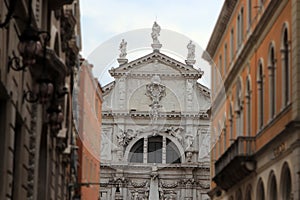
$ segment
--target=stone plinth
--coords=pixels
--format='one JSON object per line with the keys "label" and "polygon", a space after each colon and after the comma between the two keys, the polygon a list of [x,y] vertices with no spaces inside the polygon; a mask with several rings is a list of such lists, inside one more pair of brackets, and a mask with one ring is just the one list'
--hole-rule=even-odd
{"label": "stone plinth", "polygon": [[157,44],[151,44],[151,48],[152,47],[154,51],[159,51],[162,46],[163,45],[159,43]]}
{"label": "stone plinth", "polygon": [[196,60],[185,60],[185,62],[186,64],[191,66],[195,64],[196,62]]}
{"label": "stone plinth", "polygon": [[120,65],[125,64],[128,62],[128,59],[124,58],[118,58],[117,60]]}

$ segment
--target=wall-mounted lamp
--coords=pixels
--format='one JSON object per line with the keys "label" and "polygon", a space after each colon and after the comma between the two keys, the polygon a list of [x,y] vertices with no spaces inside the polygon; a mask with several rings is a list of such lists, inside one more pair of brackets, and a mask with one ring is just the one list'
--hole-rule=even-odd
{"label": "wall-mounted lamp", "polygon": [[62,108],[59,104],[58,106],[53,106],[47,109],[48,117],[48,122],[50,129],[52,132],[56,132],[60,130],[62,127],[62,123],[64,119],[63,112],[62,113]]}
{"label": "wall-mounted lamp", "polygon": [[44,104],[51,100],[53,96],[54,92],[54,86],[52,82],[50,80],[46,79],[41,79],[37,81],[36,89],[33,91],[28,91],[24,92],[23,96],[23,100],[25,100],[30,103],[34,103],[38,102],[42,104]]}
{"label": "wall-mounted lamp", "polygon": [[[19,37],[20,42],[19,42],[18,46],[18,50],[20,54],[22,57],[22,67],[20,64],[20,58],[16,56],[14,50],[13,53],[13,57],[9,59],[8,63],[8,67],[12,68],[13,70],[18,71],[24,70],[28,66],[34,65],[36,62],[36,57],[43,49],[44,51],[43,57],[44,56],[45,57],[46,46],[48,41],[50,40],[50,35],[48,32],[44,31],[38,31],[30,25],[27,26],[27,27]],[[42,38],[42,42],[41,44],[41,40]]]}
{"label": "wall-mounted lamp", "polygon": [[18,45],[18,50],[23,59],[23,62],[24,66],[28,66],[32,65],[36,63],[36,56],[38,53],[38,52],[42,50],[42,46],[40,40],[40,35],[41,33],[33,28],[33,27],[29,25],[24,31],[19,38],[20,40],[19,44]]}

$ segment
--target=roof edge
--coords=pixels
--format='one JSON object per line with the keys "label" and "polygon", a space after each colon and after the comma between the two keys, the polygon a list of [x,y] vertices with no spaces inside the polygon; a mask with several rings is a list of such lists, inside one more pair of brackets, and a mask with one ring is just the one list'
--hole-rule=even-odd
{"label": "roof edge", "polygon": [[238,1],[236,0],[226,0],[224,3],[215,26],[214,28],[208,44],[206,48],[206,51],[210,56],[212,59],[214,55],[220,41],[223,35],[227,25],[232,15],[232,13]]}

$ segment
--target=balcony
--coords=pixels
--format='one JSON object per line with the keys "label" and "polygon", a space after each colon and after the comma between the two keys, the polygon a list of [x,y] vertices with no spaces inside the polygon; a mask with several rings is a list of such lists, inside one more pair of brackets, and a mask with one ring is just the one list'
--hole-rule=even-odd
{"label": "balcony", "polygon": [[60,8],[64,5],[68,4],[72,4],[74,0],[53,0],[49,1],[49,7],[53,10],[59,9]]}
{"label": "balcony", "polygon": [[256,162],[254,158],[255,150],[255,137],[238,137],[227,150],[215,163],[215,176],[213,179],[220,188],[227,190],[237,183],[256,169]]}

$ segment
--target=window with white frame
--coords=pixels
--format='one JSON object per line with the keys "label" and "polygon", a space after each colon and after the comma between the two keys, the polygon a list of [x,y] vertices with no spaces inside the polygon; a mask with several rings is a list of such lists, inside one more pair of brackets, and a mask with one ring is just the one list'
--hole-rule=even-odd
{"label": "window with white frame", "polygon": [[247,111],[246,118],[247,118],[246,121],[246,132],[247,136],[250,136],[251,134],[251,87],[250,78],[248,75],[246,82],[246,113]]}
{"label": "window with white frame", "polygon": [[251,1],[253,0],[247,0],[247,31],[249,31],[251,27],[252,21],[252,3]]}
{"label": "window with white frame", "polygon": [[236,99],[235,104],[236,122],[236,135],[238,136],[242,136],[243,126],[243,113],[242,92],[242,88],[241,77],[239,77],[239,78],[236,85]]}
{"label": "window with white frame", "polygon": [[257,77],[258,91],[258,127],[260,130],[263,126],[264,116],[264,93],[263,74],[263,65],[261,60],[259,61]]}
{"label": "window with white frame", "polygon": [[290,58],[289,41],[287,25],[285,24],[283,29],[282,38],[281,52],[282,60],[282,76],[283,84],[282,82],[283,90],[282,94],[283,98],[283,106],[286,106],[290,101]]}
{"label": "window with white frame", "polygon": [[230,35],[230,61],[232,62],[233,61],[234,51],[234,30],[232,27]]}
{"label": "window with white frame", "polygon": [[223,73],[225,77],[226,75],[227,61],[227,45],[225,42],[224,49],[224,58]]}
{"label": "window with white frame", "polygon": [[222,55],[219,55],[219,71],[221,76],[223,72],[224,74],[224,70],[222,73],[223,68],[222,65]]}
{"label": "window with white frame", "polygon": [[276,78],[275,69],[276,69],[275,64],[275,53],[274,46],[272,43],[269,50],[269,62],[268,66],[269,72],[269,90],[270,114],[270,119],[272,119],[274,117],[275,113],[275,97],[276,85],[275,76]]}
{"label": "window with white frame", "polygon": [[225,113],[223,124],[223,144],[224,152],[226,150],[227,146],[227,137],[226,122],[226,115]]}
{"label": "window with white frame", "polygon": [[244,10],[245,9],[241,8],[240,12],[237,18],[237,49],[241,46],[243,39],[243,33],[244,19],[243,14],[244,16]]}
{"label": "window with white frame", "polygon": [[233,141],[233,116],[234,118],[233,113],[232,103],[230,101],[229,110],[229,128],[230,136],[230,140]]}

